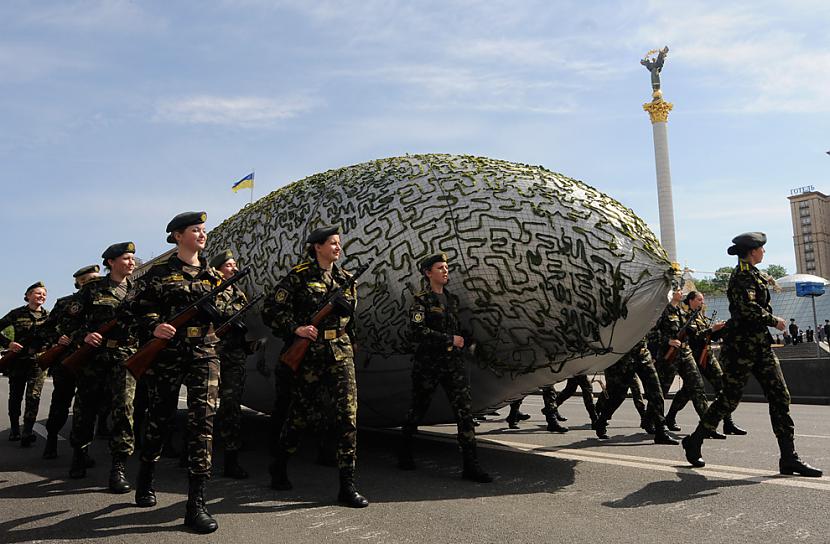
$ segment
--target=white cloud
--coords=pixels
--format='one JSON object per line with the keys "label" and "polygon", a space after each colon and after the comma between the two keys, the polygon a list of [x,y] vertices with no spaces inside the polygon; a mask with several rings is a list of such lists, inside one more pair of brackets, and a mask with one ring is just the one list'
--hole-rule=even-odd
{"label": "white cloud", "polygon": [[202,95],[166,101],[158,105],[155,117],[155,121],[172,122],[187,124],[202,124],[249,127],[257,126],[262,127],[272,125],[280,121],[291,118],[311,110],[318,105],[318,100],[305,97],[298,97],[277,99],[261,97],[228,97]]}

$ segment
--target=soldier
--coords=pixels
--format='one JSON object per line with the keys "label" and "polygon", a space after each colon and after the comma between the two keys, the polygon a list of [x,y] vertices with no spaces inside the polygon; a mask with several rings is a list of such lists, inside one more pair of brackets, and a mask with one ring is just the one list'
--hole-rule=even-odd
{"label": "soldier", "polygon": [[439,384],[443,387],[452,407],[458,430],[457,436],[463,457],[463,479],[484,483],[492,482],[492,478],[480,467],[477,458],[475,435],[471,410],[471,393],[461,352],[465,345],[458,317],[459,299],[445,288],[449,280],[447,257],[443,252],[426,257],[419,264],[419,269],[429,288],[416,294],[410,309],[410,326],[414,340],[417,344],[412,373],[412,388],[411,406],[402,429],[403,439],[398,466],[406,471],[416,468],[412,454],[412,437],[429,406],[433,392]]}
{"label": "soldier", "polygon": [[593,389],[590,379],[585,375],[579,375],[571,377],[567,380],[565,388],[560,392],[556,394],[555,405],[560,406],[575,393],[577,387],[580,387],[583,402],[590,419],[592,426],[596,423],[597,417],[593,397]]}
{"label": "soldier", "polygon": [[607,422],[623,402],[630,387],[635,374],[641,379],[648,404],[649,419],[654,428],[654,442],[658,444],[675,445],[679,443],[666,432],[665,426],[663,397],[657,373],[653,365],[646,338],[644,338],[616,363],[605,370],[607,397],[600,397],[596,406],[598,418],[594,427],[597,437],[601,439],[608,439],[607,430]]}
{"label": "soldier", "polygon": [[[252,353],[250,345],[245,339],[246,329],[243,323],[229,329],[220,342],[218,348],[221,369],[219,391],[220,400],[217,418],[219,434],[223,439],[225,451],[224,476],[236,479],[245,479],[249,474],[239,465],[238,454],[242,445],[241,436],[241,403],[246,377],[245,363],[248,355]],[[225,281],[231,278],[238,272],[236,260],[231,250],[224,250],[210,260],[210,266],[219,271]],[[229,289],[230,307],[234,313],[240,311],[248,302],[245,293],[234,283]]]}
{"label": "soldier", "polygon": [[206,481],[210,478],[213,424],[218,397],[220,365],[216,350],[218,338],[213,331],[227,315],[228,309],[226,292],[216,296],[215,311],[201,311],[183,327],[177,329],[168,321],[222,283],[221,276],[200,254],[204,249],[207,238],[204,225],[207,217],[205,212],[185,212],[175,216],[167,225],[167,241],[176,245],[178,249],[167,258],[153,264],[139,282],[136,295],[129,308],[140,330],[152,337],[170,341],[141,379],[147,381],[149,410],[140,458],[141,462],[136,484],[135,503],[141,507],[153,507],[157,502],[153,486],[154,472],[177,404],[180,387],[184,384],[187,390],[187,442],[189,487],[184,524],[198,533],[209,533],[218,529],[218,524],[206,509],[204,494]]}
{"label": "soldier", "polygon": [[359,508],[368,506],[368,500],[357,491],[355,486],[357,393],[353,358],[354,354],[355,322],[353,314],[357,299],[357,289],[353,284],[346,289],[336,303],[337,309],[319,324],[319,328],[310,324],[313,316],[337,288],[348,285],[352,274],[335,264],[341,255],[341,245],[338,226],[325,226],[312,231],[306,240],[309,259],[299,264],[280,280],[273,295],[269,296],[263,313],[275,335],[285,340],[284,352],[296,337],[309,339],[311,343],[291,388],[291,400],[278,444],[275,458],[270,468],[272,489],[287,490],[293,487],[287,476],[286,459],[298,449],[301,431],[307,427],[315,412],[322,411],[321,395],[329,395],[334,405],[335,432],[337,436],[337,460],[340,482],[338,501],[350,507]]}
{"label": "soldier", "polygon": [[525,397],[523,397],[509,404],[510,408],[506,421],[510,429],[519,429],[518,422],[530,419],[530,415],[522,413],[520,410],[521,405]]}
{"label": "soldier", "polygon": [[[32,430],[37,417],[41,393],[47,372],[41,370],[34,359],[36,353],[38,329],[47,320],[48,312],[43,306],[47,297],[47,291],[43,282],[36,282],[27,288],[24,295],[26,305],[13,309],[0,320],[0,331],[10,326],[13,328],[14,342],[0,332],[0,343],[3,348],[19,354],[4,371],[9,376],[9,396],[8,407],[11,429],[9,436],[10,441],[21,440],[21,447],[29,447],[37,440]],[[19,424],[20,408],[25,395],[25,408],[23,416],[23,432],[21,436]]]}
{"label": "soldier", "polygon": [[[709,350],[705,366],[701,361],[701,356],[707,343],[720,337],[719,332],[725,327],[725,322],[721,322],[709,324],[703,313],[704,295],[696,291],[690,291],[684,299],[684,304],[692,313],[698,311],[688,328],[688,343],[702,376],[711,384],[717,395],[723,388],[723,371],[713,351]],[[677,413],[684,408],[689,399],[686,389],[682,389],[675,395],[665,419],[674,422]],[[723,434],[744,435],[748,433],[733,423],[731,414],[726,414],[724,418]]]}
{"label": "soldier", "polygon": [[787,322],[772,313],[767,277],[755,267],[764,259],[766,235],[760,232],[748,232],[734,238],[727,254],[738,256],[739,262],[730,277],[727,290],[731,317],[725,329],[722,351],[724,387],[702,417],[695,431],[682,440],[686,458],[695,467],[706,466],[701,453],[703,439],[715,428],[723,417],[733,412],[740,402],[742,391],[751,372],[758,381],[768,401],[771,423],[780,448],[779,470],[781,474],[799,474],[803,476],[822,477],[822,471],[802,461],[794,450],[794,424],[789,412],[790,396],[777,357],[771,349],[771,337],[768,326],[784,331]]}
{"label": "soldier", "polygon": [[[62,358],[55,361],[47,371],[52,376],[53,389],[46,427],[48,433],[43,454],[43,459],[53,459],[57,457],[57,444],[58,434],[66,423],[76,388],[76,378],[73,372],[61,364]],[[74,332],[75,316],[82,310],[77,292],[58,299],[42,328],[41,341],[43,346],[58,344],[65,346],[71,346],[71,336]],[[73,274],[76,289],[80,289],[84,284],[97,277],[100,270],[99,265],[89,265],[80,269]],[[89,466],[89,458],[85,463]]]}
{"label": "soldier", "polygon": [[[106,276],[94,278],[85,284],[78,294],[78,307],[71,314],[71,319],[75,322],[73,340],[76,345],[83,343],[96,348],[90,357],[79,369],[77,375],[77,391],[73,409],[72,431],[69,439],[74,451],[69,474],[72,479],[86,477],[86,452],[94,437],[96,420],[101,410],[99,405],[103,402],[110,406],[112,421],[109,444],[112,460],[108,486],[112,493],[121,494],[129,492],[131,487],[126,477],[125,461],[134,451],[133,418],[133,399],[135,392],[135,381],[126,369],[125,362],[136,350],[137,342],[122,314],[124,304],[134,296],[134,286],[130,277],[135,269],[135,245],[129,241],[110,245],[102,254],[103,265],[108,271]],[[104,336],[97,331],[107,323],[117,319],[121,321]]]}
{"label": "soldier", "polygon": [[560,420],[565,421],[568,419],[558,413],[558,395],[553,385],[541,388],[543,403],[543,407],[541,411],[545,415],[548,432],[564,433],[569,432],[569,428],[559,423]]}
{"label": "soldier", "polygon": [[[680,307],[680,303],[683,296],[680,288],[676,287],[673,291],[671,301],[666,307],[656,326],[660,333],[660,354],[657,359],[658,363],[657,368],[664,396],[667,395],[676,375],[679,373],[682,379],[682,385],[681,394],[691,400],[698,414],[702,415],[708,407],[702,378],[688,343],[688,339],[680,339],[682,329],[690,317],[686,315]],[[673,419],[676,412],[668,414],[665,419],[666,429],[679,432],[680,428]],[[708,438],[726,439],[725,435],[713,430]],[[673,347],[676,354],[672,361],[665,360],[666,354]]]}

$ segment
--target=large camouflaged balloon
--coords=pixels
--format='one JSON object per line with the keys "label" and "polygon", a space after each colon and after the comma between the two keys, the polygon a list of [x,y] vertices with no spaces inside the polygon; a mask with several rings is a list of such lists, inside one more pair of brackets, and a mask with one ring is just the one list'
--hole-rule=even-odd
{"label": "large camouflaged balloon", "polygon": [[[664,250],[644,223],[631,210],[588,185],[542,168],[473,156],[415,155],[378,160],[317,174],[281,188],[243,209],[209,233],[208,255],[228,247],[253,271],[243,286],[250,295],[270,290],[289,269],[303,260],[306,233],[323,224],[341,224],[344,255],[339,263],[347,269],[369,262],[370,268],[359,280],[357,372],[360,422],[371,425],[398,425],[409,407],[412,346],[408,332],[409,308],[413,293],[423,288],[415,263],[430,253],[445,251],[450,258],[450,290],[461,298],[463,324],[477,343],[474,353],[466,353],[475,412],[500,406],[524,393],[580,373],[605,369],[641,339],[663,310],[673,270]],[[266,412],[272,406],[273,387],[251,368],[245,403]],[[427,421],[452,421],[452,415],[444,395],[436,394]],[[283,342],[270,336],[266,350],[258,355],[276,363]],[[255,314],[248,323],[257,334],[267,331]]]}

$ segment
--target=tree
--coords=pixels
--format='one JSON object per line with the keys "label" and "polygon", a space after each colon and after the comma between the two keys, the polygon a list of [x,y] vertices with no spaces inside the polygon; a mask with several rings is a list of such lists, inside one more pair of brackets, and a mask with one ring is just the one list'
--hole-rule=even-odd
{"label": "tree", "polygon": [[787,275],[787,271],[785,267],[775,264],[770,264],[764,271],[770,276],[776,279],[780,278]]}

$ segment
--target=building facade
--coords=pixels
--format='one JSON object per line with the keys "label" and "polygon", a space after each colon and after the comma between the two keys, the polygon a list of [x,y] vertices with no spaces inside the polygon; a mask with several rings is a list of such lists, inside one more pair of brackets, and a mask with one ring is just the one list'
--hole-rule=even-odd
{"label": "building facade", "polygon": [[817,191],[811,190],[787,197],[790,202],[793,228],[793,240],[796,259],[797,273],[810,274],[826,278],[830,277],[830,196]]}

